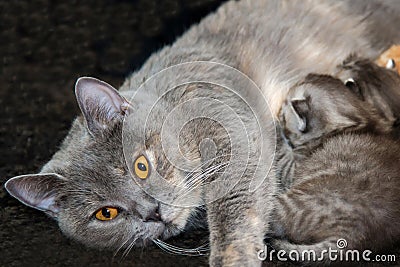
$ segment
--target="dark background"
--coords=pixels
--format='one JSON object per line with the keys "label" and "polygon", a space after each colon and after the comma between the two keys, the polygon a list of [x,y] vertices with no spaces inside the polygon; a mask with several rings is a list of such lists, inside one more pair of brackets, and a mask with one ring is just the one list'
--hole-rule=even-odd
{"label": "dark background", "polygon": [[[36,173],[57,149],[60,143],[67,133],[73,119],[79,112],[73,92],[74,83],[79,76],[94,76],[106,81],[118,88],[129,73],[139,68],[150,54],[166,44],[170,44],[190,26],[218,7],[224,1],[212,0],[186,0],[92,1],[53,1],[49,0],[19,1],[0,0],[0,181],[0,266],[193,266],[206,265],[207,257],[188,257],[169,254],[156,247],[135,249],[124,259],[121,252],[114,257],[112,252],[101,252],[87,249],[63,236],[55,222],[40,212],[24,206],[7,194],[3,187],[4,182],[15,175]],[[182,246],[195,247],[204,242],[202,233],[176,237],[175,243]]]}

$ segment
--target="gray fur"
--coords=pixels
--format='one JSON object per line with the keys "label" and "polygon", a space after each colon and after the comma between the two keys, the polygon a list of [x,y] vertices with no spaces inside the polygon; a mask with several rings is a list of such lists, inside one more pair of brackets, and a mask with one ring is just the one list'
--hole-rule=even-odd
{"label": "gray fur", "polygon": [[[347,132],[372,132],[378,134],[388,134],[392,132],[393,120],[382,115],[372,104],[364,102],[355,94],[340,80],[331,76],[314,74],[309,74],[304,80],[290,89],[286,99],[283,104],[279,114],[279,119],[281,127],[278,131],[281,137],[279,145],[280,149],[276,156],[277,174],[284,187],[290,187],[294,176],[294,169],[301,164],[302,160],[310,155],[317,148],[322,145],[325,141],[333,136]],[[298,129],[299,121],[305,124],[304,129]]]}
{"label": "gray fur", "polygon": [[[311,150],[324,141],[323,138],[328,138],[334,134],[349,131],[359,131],[361,130],[378,133],[388,133],[392,130],[393,122],[392,116],[388,117],[377,110],[378,107],[372,103],[366,103],[355,94],[340,80],[331,76],[324,75],[310,74],[303,81],[292,88],[289,92],[279,114],[279,119],[284,128],[284,134],[290,141],[293,146],[297,149]],[[393,88],[392,81],[387,79],[387,82],[381,82],[380,85],[384,87],[388,83],[388,89]],[[369,98],[375,98],[375,96],[371,96],[368,91]],[[362,84],[372,87],[372,84]]]}
{"label": "gray fur", "polygon": [[[400,40],[398,32],[384,37],[390,41],[371,47],[369,40],[383,37],[368,34],[369,27],[381,21],[372,19],[366,23],[369,13],[357,16],[341,2],[309,0],[305,1],[244,1],[226,3],[214,14],[210,15],[171,45],[152,55],[139,71],[132,74],[120,88],[121,99],[131,99],[143,82],[162,69],[180,63],[199,60],[219,62],[236,68],[252,79],[267,99],[275,116],[290,87],[298,82],[306,73],[315,72],[333,73],[336,67],[348,54],[356,52],[365,57],[374,58],[392,43]],[[124,161],[121,132],[123,112],[111,104],[113,97],[104,101],[84,102],[83,113],[87,107],[91,110],[85,118],[78,117],[60,149],[42,169],[42,175],[18,177],[12,179],[5,185],[10,193],[25,203],[35,207],[36,199],[50,186],[43,177],[52,177],[57,186],[50,191],[53,210],[44,210],[57,219],[63,233],[90,246],[114,248],[148,243],[151,239],[165,239],[182,231],[190,224],[192,216],[197,212],[198,208],[186,208],[164,205],[149,197],[139,187],[134,178],[129,173],[130,164]],[[188,175],[194,177],[191,173],[177,169],[166,160],[166,155],[160,151],[159,128],[168,112],[180,101],[185,92],[193,92],[191,97],[199,97],[204,92],[212,92],[215,97],[228,103],[245,123],[251,138],[248,171],[230,192],[222,198],[217,197],[225,190],[224,186],[215,187],[211,190],[194,194],[191,200],[199,205],[206,203],[210,233],[210,265],[215,266],[254,266],[262,264],[256,258],[258,248],[262,247],[263,234],[268,231],[270,214],[274,204],[272,197],[275,191],[273,172],[255,192],[248,191],[251,178],[260,166],[254,161],[260,153],[260,147],[273,155],[273,133],[263,132],[267,137],[261,137],[254,120],[247,118],[249,110],[242,100],[230,94],[218,94],[218,86],[207,85],[204,90],[193,90],[185,86],[176,90],[177,94],[167,95],[160,104],[160,115],[154,117],[144,145],[134,142],[140,133],[135,132],[135,123],[141,128],[140,111],[164,94],[171,80],[160,80],[144,92],[137,94],[128,113],[138,115],[129,136],[132,155],[147,153],[154,161],[150,163],[168,180],[182,180]],[[221,127],[214,127],[212,122],[199,120],[191,129],[183,130],[182,139],[183,149],[195,163],[202,161],[197,147],[200,139],[212,137],[217,147],[217,155],[228,151],[226,134]],[[175,73],[177,79],[188,78],[195,80],[235,81],[235,77],[207,68],[199,67]],[[115,220],[100,223],[93,218],[93,212],[104,206],[118,206],[123,211]],[[158,209],[161,214],[162,222],[145,222],[146,215]],[[150,175],[146,188],[162,191],[154,176]],[[218,114],[219,109],[211,105],[194,107]],[[272,118],[265,118],[265,127],[271,126]],[[232,129],[239,126],[230,124],[229,116],[226,120]],[[222,179],[222,185],[228,185],[230,180]],[[249,90],[246,97],[256,97]],[[165,192],[163,198],[175,197]],[[376,7],[376,12],[385,12]],[[58,173],[52,176],[44,173]],[[246,144],[239,142],[238,147]]]}
{"label": "gray fur", "polygon": [[[345,239],[348,245],[345,249],[362,251],[367,249],[377,253],[389,249],[400,240],[400,190],[400,143],[388,137],[364,134],[349,134],[337,135],[329,139],[308,158],[302,161],[294,171],[294,182],[291,188],[285,193],[278,197],[278,204],[276,208],[276,222],[281,235],[274,243],[276,249],[295,250],[300,253],[312,249],[320,257],[323,250],[337,249],[336,243],[338,239]],[[329,260],[325,253],[325,262]]]}

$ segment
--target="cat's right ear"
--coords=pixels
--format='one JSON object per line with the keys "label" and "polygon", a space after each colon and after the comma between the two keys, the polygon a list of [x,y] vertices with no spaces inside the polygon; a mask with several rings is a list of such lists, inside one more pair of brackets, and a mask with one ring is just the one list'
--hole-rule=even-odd
{"label": "cat's right ear", "polygon": [[9,194],[24,204],[30,207],[43,211],[55,219],[59,211],[59,206],[55,201],[63,185],[64,177],[54,173],[47,173],[45,174],[32,174],[17,176],[8,180],[5,184],[5,188]]}
{"label": "cat's right ear", "polygon": [[130,106],[129,102],[124,97],[120,95],[118,91],[110,85],[97,79],[89,77],[82,77],[77,80],[75,87],[75,93],[80,108],[87,123],[87,127],[92,134],[100,133],[104,130],[113,125],[116,120],[122,120],[124,115],[128,113]]}

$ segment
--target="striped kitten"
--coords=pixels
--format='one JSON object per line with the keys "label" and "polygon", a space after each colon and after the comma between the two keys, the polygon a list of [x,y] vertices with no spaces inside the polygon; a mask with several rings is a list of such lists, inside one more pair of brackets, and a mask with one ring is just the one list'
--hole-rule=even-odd
{"label": "striped kitten", "polygon": [[[386,97],[386,90],[394,93],[400,84],[385,78],[389,70],[374,67],[372,63],[365,61],[357,61],[349,68],[346,62],[341,68],[354,75],[359,91],[350,90],[354,84],[344,84],[341,80],[328,76],[311,74],[301,83],[291,89],[280,113],[282,132],[282,150],[286,152],[277,161],[282,181],[287,191],[278,197],[278,202],[275,214],[275,233],[278,237],[275,246],[286,251],[296,250],[300,253],[311,249],[315,251],[317,256],[322,256],[323,250],[337,249],[336,241],[343,238],[348,241],[346,249],[371,250],[375,252],[389,247],[400,240],[400,157],[400,142],[393,139],[389,134],[393,125],[393,117],[382,111],[385,99],[390,110],[395,111],[398,107]],[[363,66],[368,74],[364,74]],[[363,77],[372,79],[365,81]]]}
{"label": "striped kitten", "polygon": [[322,145],[326,140],[339,133],[348,132],[373,132],[379,134],[389,133],[392,129],[392,117],[386,117],[382,114],[372,105],[364,102],[346,86],[342,81],[331,76],[324,75],[310,74],[302,82],[291,88],[279,114],[281,138],[280,151],[278,151],[276,159],[277,169],[277,174],[285,188],[290,186],[294,174],[294,170],[297,165],[314,150]]}

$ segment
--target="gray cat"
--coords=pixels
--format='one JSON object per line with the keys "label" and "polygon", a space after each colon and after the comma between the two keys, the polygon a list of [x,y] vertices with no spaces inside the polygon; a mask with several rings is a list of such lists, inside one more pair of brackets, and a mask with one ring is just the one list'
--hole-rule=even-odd
{"label": "gray cat", "polygon": [[[144,245],[152,241],[163,246],[162,240],[184,231],[201,206],[205,205],[210,233],[210,265],[215,266],[258,266],[257,252],[263,245],[263,235],[268,231],[276,184],[273,171],[268,174],[268,164],[274,153],[274,136],[270,129],[272,120],[263,100],[263,95],[269,104],[272,114],[276,115],[289,89],[307,73],[319,71],[334,74],[335,68],[349,53],[355,52],[372,59],[393,42],[400,40],[398,32],[383,32],[376,29],[387,9],[378,3],[360,1],[355,4],[362,11],[360,15],[354,15],[347,2],[327,1],[232,1],[225,4],[214,14],[207,17],[198,25],[193,27],[173,44],[151,56],[141,69],[130,76],[118,91],[106,83],[90,78],[81,78],[76,85],[77,99],[83,115],[77,118],[60,149],[38,174],[15,177],[6,182],[6,189],[24,204],[43,211],[56,219],[62,231],[70,237],[91,246],[117,249],[125,246]],[[216,102],[222,103],[231,110],[220,122],[199,118],[185,122],[186,114],[199,112],[218,117],[223,109]],[[176,106],[193,99],[199,101],[174,114],[172,126],[187,126],[179,128],[163,125],[169,112],[174,113]],[[247,76],[260,88],[261,96],[235,72],[218,64],[229,65]],[[153,75],[165,69],[174,72],[170,76],[152,79]],[[383,17],[397,26],[398,16]],[[159,104],[151,117],[146,117],[155,103]],[[177,162],[171,162],[170,155],[177,156]],[[197,60],[198,64],[180,64]],[[233,85],[232,90],[226,89],[225,84]],[[170,68],[178,63],[182,68]],[[177,85],[174,80],[186,81]],[[245,139],[237,138],[246,132]],[[144,80],[144,90],[139,90]],[[160,127],[165,126],[167,130],[163,132]],[[164,146],[164,142],[175,144]],[[218,63],[206,64],[201,61]],[[259,164],[261,158],[265,164]]]}
{"label": "gray cat", "polygon": [[[300,253],[312,249],[320,257],[323,250],[337,249],[337,240],[344,239],[348,242],[346,249],[371,250],[376,252],[389,248],[400,239],[400,157],[400,142],[393,138],[393,115],[388,116],[378,108],[385,107],[389,110],[396,110],[400,104],[387,99],[385,103],[381,95],[393,93],[400,89],[400,77],[391,75],[392,71],[378,67],[370,61],[360,60],[350,67],[345,63],[346,70],[355,79],[349,84],[330,76],[311,74],[301,83],[291,89],[280,113],[283,138],[287,138],[286,148],[291,151],[293,159],[287,167],[282,161],[282,169],[290,168],[282,178],[287,189],[285,193],[278,197],[278,204],[276,208],[276,229],[282,239],[275,242],[277,246],[287,251],[296,250]],[[359,89],[356,94],[353,90],[355,80]],[[382,77],[378,85],[373,77]],[[363,92],[361,99],[359,92]]]}

